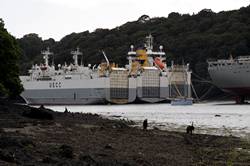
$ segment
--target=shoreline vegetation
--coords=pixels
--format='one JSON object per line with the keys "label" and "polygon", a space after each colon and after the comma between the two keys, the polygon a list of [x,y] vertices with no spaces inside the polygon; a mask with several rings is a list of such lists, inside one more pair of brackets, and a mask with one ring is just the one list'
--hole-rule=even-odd
{"label": "shoreline vegetation", "polygon": [[179,132],[162,131],[157,129],[143,130],[141,125],[141,128],[129,127],[135,123],[131,121],[105,119],[96,114],[73,113],[67,112],[63,113],[44,108],[35,108],[24,105],[16,105],[9,102],[1,101],[0,106],[0,165],[99,165],[161,165],[249,165],[250,161],[250,143],[237,137],[228,137],[199,134],[195,134],[195,129],[193,135]]}

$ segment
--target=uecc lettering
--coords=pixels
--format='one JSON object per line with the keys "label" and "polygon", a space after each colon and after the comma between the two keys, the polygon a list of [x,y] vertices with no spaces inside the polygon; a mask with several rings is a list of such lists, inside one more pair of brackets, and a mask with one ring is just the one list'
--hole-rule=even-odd
{"label": "uecc lettering", "polygon": [[50,82],[49,85],[50,88],[61,88],[62,84],[61,82]]}

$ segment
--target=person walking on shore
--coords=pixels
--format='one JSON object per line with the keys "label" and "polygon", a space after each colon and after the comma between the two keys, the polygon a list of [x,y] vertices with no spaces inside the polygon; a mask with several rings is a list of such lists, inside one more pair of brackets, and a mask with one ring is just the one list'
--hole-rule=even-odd
{"label": "person walking on shore", "polygon": [[143,122],[143,130],[147,130],[148,124],[148,122],[146,118]]}

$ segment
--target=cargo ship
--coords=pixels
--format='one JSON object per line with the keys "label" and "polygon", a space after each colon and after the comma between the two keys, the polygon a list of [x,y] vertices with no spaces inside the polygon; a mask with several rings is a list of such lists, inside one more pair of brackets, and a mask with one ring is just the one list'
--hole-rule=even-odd
{"label": "cargo ship", "polygon": [[44,63],[40,65],[33,65],[29,72],[29,76],[20,76],[21,82],[25,90],[20,94],[27,104],[51,104],[55,105],[60,104],[92,104],[105,103],[106,86],[108,81],[108,77],[100,77],[98,71],[93,70],[89,67],[86,67],[82,65],[78,65],[78,55],[83,54],[78,50],[70,52],[73,55],[74,63],[69,65],[66,64],[62,66],[59,63],[57,71],[54,65],[49,65],[49,56],[53,54],[49,49],[49,48],[41,53],[44,59]]}
{"label": "cargo ship", "polygon": [[[181,70],[177,70],[175,65],[167,67],[165,60],[165,53],[162,46],[160,46],[158,51],[153,51],[153,38],[150,34],[146,39],[145,46],[134,51],[133,45],[128,53],[128,65],[121,67],[114,63],[110,64],[108,59],[104,52],[103,53],[106,62],[103,62],[96,67],[90,65],[86,66],[78,64],[78,56],[82,54],[79,49],[70,53],[73,55],[73,63],[68,65],[66,63],[63,65],[54,66],[55,63],[49,64],[49,58],[53,53],[48,49],[42,52],[44,60],[43,64],[37,65],[33,65],[29,72],[29,76],[20,76],[21,82],[23,84],[24,90],[21,95],[27,104],[51,104],[55,105],[62,104],[102,104],[106,103],[123,104],[138,102],[156,103],[157,102],[168,101],[169,99],[177,96],[173,86],[179,88],[178,93],[183,95],[181,96],[190,96],[192,92],[188,89],[191,80],[191,76],[188,70],[187,71],[184,64]],[[187,75],[184,80],[177,75],[183,75]]]}
{"label": "cargo ship", "polygon": [[226,92],[233,94],[236,98],[236,102],[239,103],[244,103],[247,97],[250,96],[250,56],[240,56],[234,59],[233,59],[231,55],[229,59],[222,59],[215,61],[208,61],[208,71],[212,80],[213,84],[214,84],[221,89]]}

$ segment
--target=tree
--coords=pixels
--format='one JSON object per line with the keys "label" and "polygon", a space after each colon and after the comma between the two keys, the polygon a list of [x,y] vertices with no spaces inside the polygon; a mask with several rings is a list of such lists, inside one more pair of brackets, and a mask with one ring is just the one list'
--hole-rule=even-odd
{"label": "tree", "polygon": [[19,74],[18,61],[20,52],[19,49],[17,42],[14,37],[10,35],[6,29],[4,27],[4,23],[2,19],[0,19],[0,93],[1,97],[8,97],[12,98],[17,96],[22,92],[23,88],[21,84],[21,82],[19,78]]}

